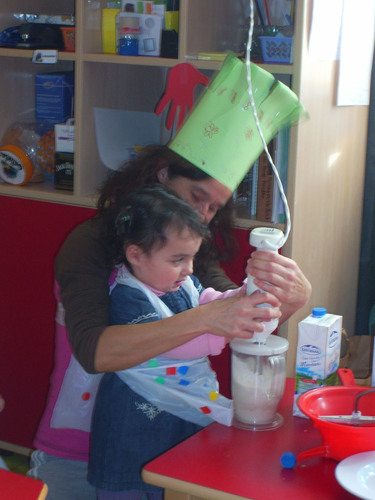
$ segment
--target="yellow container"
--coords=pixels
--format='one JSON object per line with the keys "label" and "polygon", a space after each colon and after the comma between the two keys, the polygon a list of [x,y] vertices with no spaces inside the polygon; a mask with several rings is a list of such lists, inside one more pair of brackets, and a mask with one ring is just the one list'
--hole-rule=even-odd
{"label": "yellow container", "polygon": [[116,16],[122,11],[119,9],[104,8],[102,11],[102,37],[103,53],[111,53],[116,54],[117,50],[116,37]]}
{"label": "yellow container", "polygon": [[165,29],[168,30],[175,30],[178,34],[179,28],[179,11],[166,11],[165,14]]}

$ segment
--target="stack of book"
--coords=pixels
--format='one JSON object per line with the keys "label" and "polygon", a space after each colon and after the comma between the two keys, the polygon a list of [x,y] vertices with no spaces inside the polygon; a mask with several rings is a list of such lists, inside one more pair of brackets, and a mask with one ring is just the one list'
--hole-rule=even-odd
{"label": "stack of book", "polygon": [[[264,150],[238,187],[233,196],[235,213],[234,216],[241,219],[253,219],[261,222],[278,223],[285,223],[285,217],[284,208],[279,189],[272,166],[265,151]],[[289,131],[286,128],[278,134],[268,145],[268,150],[272,158],[281,180],[285,193],[287,181],[288,159]]]}

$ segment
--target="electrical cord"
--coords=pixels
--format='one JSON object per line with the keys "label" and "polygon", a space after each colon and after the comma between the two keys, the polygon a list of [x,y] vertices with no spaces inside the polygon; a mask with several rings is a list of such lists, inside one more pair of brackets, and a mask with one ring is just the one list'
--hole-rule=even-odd
{"label": "electrical cord", "polygon": [[287,199],[285,193],[280,177],[271,155],[269,152],[268,147],[261,128],[253,94],[251,75],[250,55],[253,36],[254,22],[254,5],[253,0],[250,0],[250,19],[248,37],[246,48],[246,60],[247,78],[249,95],[254,117],[258,131],[260,135],[262,143],[268,159],[273,171],[281,197],[284,209],[286,224],[285,233],[280,245],[281,248],[287,240],[291,229],[291,225],[290,212]]}

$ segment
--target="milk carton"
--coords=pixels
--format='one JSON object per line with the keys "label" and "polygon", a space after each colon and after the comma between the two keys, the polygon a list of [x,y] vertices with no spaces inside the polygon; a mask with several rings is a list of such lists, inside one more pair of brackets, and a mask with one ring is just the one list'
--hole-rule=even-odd
{"label": "milk carton", "polygon": [[305,416],[299,409],[296,402],[299,395],[304,392],[318,387],[338,384],[337,372],[339,366],[340,356],[342,321],[342,316],[327,313],[325,308],[312,308],[312,314],[298,323],[298,337],[296,361],[296,387],[294,399],[293,415],[301,416]]}

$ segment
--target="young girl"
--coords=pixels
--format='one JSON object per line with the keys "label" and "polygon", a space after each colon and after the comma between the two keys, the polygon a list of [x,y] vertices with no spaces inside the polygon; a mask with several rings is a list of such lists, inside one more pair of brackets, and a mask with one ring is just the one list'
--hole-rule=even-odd
{"label": "young girl", "polygon": [[[227,342],[225,338],[202,332],[200,337],[186,336],[186,343],[148,361],[123,371],[105,374],[98,392],[91,430],[91,445],[88,480],[97,488],[98,499],[122,499],[161,498],[161,489],[142,482],[140,475],[143,465],[214,420],[230,425],[232,413],[231,402],[219,394],[215,373],[210,368],[207,356],[219,354]],[[194,258],[207,231],[197,211],[160,185],[143,189],[126,197],[117,217],[117,249],[119,265],[115,284],[111,292],[110,324],[133,324],[154,321],[189,309],[199,304],[238,293],[242,288],[222,293],[203,288],[196,277],[192,276]],[[163,346],[163,337],[157,340]]]}

